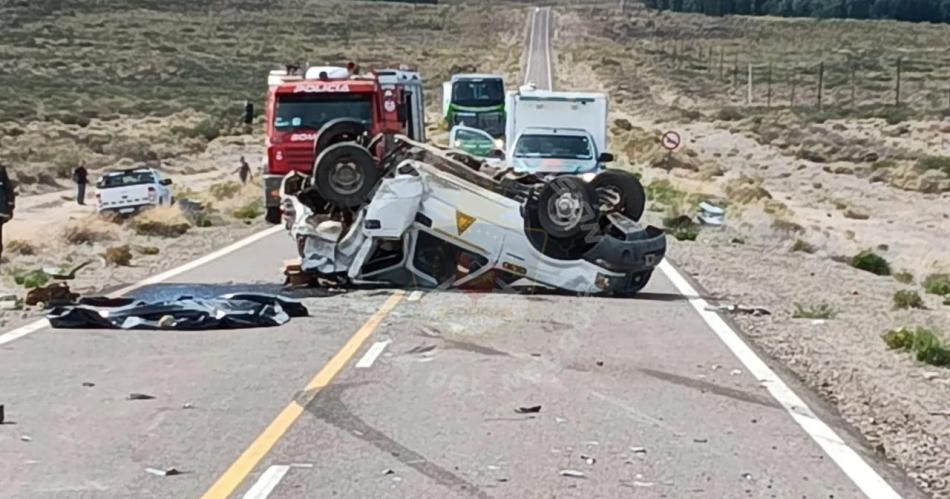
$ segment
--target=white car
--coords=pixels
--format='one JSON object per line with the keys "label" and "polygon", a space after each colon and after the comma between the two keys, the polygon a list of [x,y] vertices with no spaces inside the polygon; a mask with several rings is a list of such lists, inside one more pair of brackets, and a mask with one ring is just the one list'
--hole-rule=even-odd
{"label": "white car", "polygon": [[[376,164],[367,149],[357,144],[337,144],[333,156],[329,151],[317,158],[312,186],[305,177],[284,177],[281,197],[288,203],[289,227],[301,257],[301,270],[314,276],[339,281],[387,283],[402,286],[492,289],[526,281],[570,292],[598,294],[631,295],[643,288],[667,251],[665,237],[661,229],[641,225],[600,200],[592,186],[573,176],[561,176],[530,186],[489,177],[435,148],[399,136],[397,150]],[[321,179],[320,170],[334,170],[341,161],[360,170],[363,177],[378,179],[355,195]]]}
{"label": "white car", "polygon": [[163,179],[157,170],[149,168],[138,168],[106,172],[98,180],[96,184],[97,209],[99,213],[108,212],[116,212],[122,214],[131,214],[146,208],[154,206],[167,205],[172,203],[172,193],[168,186],[172,183],[171,179]]}

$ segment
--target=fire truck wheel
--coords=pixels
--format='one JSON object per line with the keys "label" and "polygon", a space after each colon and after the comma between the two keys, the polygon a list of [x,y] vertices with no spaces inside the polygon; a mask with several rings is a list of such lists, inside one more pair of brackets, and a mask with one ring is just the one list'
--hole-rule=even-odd
{"label": "fire truck wheel", "polygon": [[539,223],[548,235],[557,238],[572,238],[581,234],[584,228],[588,226],[596,226],[597,213],[595,209],[596,196],[592,187],[578,178],[570,176],[560,176],[545,184],[539,194],[536,211]]}
{"label": "fire truck wheel", "polygon": [[638,221],[642,216],[645,205],[645,192],[638,178],[631,173],[619,170],[605,170],[599,174],[591,181],[590,185],[597,193],[601,204],[614,205],[615,210],[634,221]]}
{"label": "fire truck wheel", "polygon": [[381,175],[375,160],[371,154],[365,147],[352,143],[338,143],[327,148],[319,155],[315,163],[314,174],[314,183],[319,194],[329,202],[343,208],[355,208],[364,203],[380,179]]}
{"label": "fire truck wheel", "polygon": [[279,207],[267,207],[265,215],[265,221],[270,224],[277,224],[281,223],[282,219],[282,215],[281,211]]}

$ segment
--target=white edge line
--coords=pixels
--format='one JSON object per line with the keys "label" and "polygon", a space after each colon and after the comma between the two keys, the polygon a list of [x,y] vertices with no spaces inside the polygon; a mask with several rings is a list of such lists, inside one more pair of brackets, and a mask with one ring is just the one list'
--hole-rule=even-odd
{"label": "white edge line", "polygon": [[530,82],[529,78],[531,69],[531,63],[533,55],[533,51],[535,27],[536,10],[532,10],[531,14],[529,17],[530,24],[529,33],[529,37],[528,55],[525,67],[524,84],[528,84]]}
{"label": "white edge line", "polygon": [[290,466],[284,465],[272,465],[264,472],[250,489],[244,494],[243,499],[266,499],[275,488],[290,469]]}
{"label": "white edge line", "polygon": [[384,341],[377,341],[367,350],[363,357],[359,360],[355,366],[357,368],[368,368],[372,366],[377,359],[383,352],[390,342],[388,339]]}
{"label": "white edge line", "polygon": [[772,369],[768,367],[727,323],[716,313],[707,309],[708,304],[679,272],[668,261],[664,260],[659,264],[660,270],[667,276],[680,293],[684,296],[707,324],[742,363],[750,373],[764,385],[772,396],[802,428],[824,451],[869,499],[900,499],[900,495],[826,424],[815,414],[801,398],[782,381]]}
{"label": "white edge line", "polygon": [[[161,282],[201,266],[271,235],[283,229],[283,227],[279,225],[259,232],[183,265],[149,277],[143,280],[109,294],[108,297],[118,297],[145,286]],[[8,343],[43,329],[49,325],[49,321],[44,318],[9,331],[0,335],[0,345]]]}

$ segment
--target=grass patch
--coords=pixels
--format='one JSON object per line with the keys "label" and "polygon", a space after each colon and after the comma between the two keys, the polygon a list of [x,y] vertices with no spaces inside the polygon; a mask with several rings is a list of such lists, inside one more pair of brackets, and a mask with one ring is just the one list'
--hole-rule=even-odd
{"label": "grass patch", "polygon": [[675,238],[680,241],[695,241],[700,231],[700,226],[690,218],[684,215],[667,217],[664,221],[664,226],[666,231]]}
{"label": "grass patch", "polygon": [[950,177],[950,157],[946,156],[928,156],[930,157],[925,157],[918,160],[915,165],[916,169],[923,171],[936,170],[941,171]]}
{"label": "grass patch", "polygon": [[915,290],[898,290],[893,296],[894,309],[925,309],[924,303],[920,295]]}
{"label": "grass patch", "polygon": [[883,335],[883,339],[889,348],[893,350],[902,350],[913,353],[917,360],[935,366],[950,366],[950,350],[944,347],[938,335],[934,330],[922,327],[918,327],[913,330],[903,327],[888,332]]}
{"label": "grass patch", "polygon": [[923,282],[923,286],[926,292],[930,294],[941,295],[945,296],[950,294],[950,274],[940,273],[931,274],[926,277]]}
{"label": "grass patch", "polygon": [[217,200],[221,200],[233,198],[242,188],[240,183],[233,181],[225,181],[211,185],[208,189],[210,195]]}
{"label": "grass patch", "polygon": [[157,255],[160,253],[160,249],[156,246],[136,246],[135,249],[138,252],[143,255],[150,256]]}
{"label": "grass patch", "polygon": [[831,306],[824,303],[816,305],[805,306],[801,304],[796,303],[795,308],[792,314],[792,318],[799,319],[834,319],[837,315],[837,310]]}
{"label": "grass patch", "polygon": [[914,282],[914,278],[913,274],[907,271],[901,271],[894,274],[894,279],[903,284],[910,284]]}
{"label": "grass patch", "polygon": [[813,254],[817,251],[815,246],[808,242],[801,239],[796,239],[791,248],[791,252],[804,252],[809,254]]}
{"label": "grass patch", "polygon": [[28,241],[20,240],[13,240],[6,244],[6,250],[16,255],[27,256],[37,255],[37,247]]}
{"label": "grass patch", "polygon": [[98,226],[98,220],[92,219],[87,219],[84,221],[77,221],[66,227],[63,232],[63,239],[68,243],[73,245],[90,244],[108,241],[114,239],[114,232],[108,228]]}
{"label": "grass patch", "polygon": [[685,198],[685,193],[675,188],[669,180],[663,179],[658,179],[647,185],[645,190],[649,199],[659,203],[671,206],[678,206]]}
{"label": "grass patch", "polygon": [[170,237],[179,237],[189,231],[190,225],[176,205],[150,209],[140,214],[133,219],[130,225],[133,230],[139,235],[147,236]]}
{"label": "grass patch", "polygon": [[107,248],[103,256],[107,264],[118,266],[127,266],[131,265],[132,255],[130,247],[127,245],[123,245]]}
{"label": "grass patch", "polygon": [[860,252],[851,259],[851,266],[858,269],[882,276],[886,276],[891,274],[890,264],[882,257],[870,250],[865,250]]}
{"label": "grass patch", "polygon": [[257,218],[263,215],[263,211],[262,201],[259,199],[255,199],[247,204],[231,211],[232,217],[242,220],[249,220]]}

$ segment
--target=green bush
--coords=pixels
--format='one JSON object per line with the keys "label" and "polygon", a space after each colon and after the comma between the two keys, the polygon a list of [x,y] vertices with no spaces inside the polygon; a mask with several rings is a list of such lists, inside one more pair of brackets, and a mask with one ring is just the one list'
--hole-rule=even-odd
{"label": "green bush", "polygon": [[263,214],[263,207],[260,199],[256,199],[244,206],[243,206],[232,211],[232,216],[235,218],[245,220],[250,220],[258,217]]}
{"label": "green bush", "polygon": [[816,252],[816,248],[810,243],[801,239],[796,239],[790,251],[797,252],[803,252],[811,254]]}
{"label": "green bush", "polygon": [[837,310],[831,306],[824,303],[816,305],[806,306],[808,307],[795,303],[795,309],[792,314],[792,318],[817,319],[834,319],[837,315]]}
{"label": "green bush", "polygon": [[921,327],[912,330],[904,327],[886,332],[883,338],[890,349],[899,349],[914,353],[917,360],[935,366],[950,366],[950,350],[944,347],[938,335],[933,330]]}
{"label": "green bush", "polygon": [[950,274],[941,273],[939,274],[931,274],[926,277],[923,282],[923,286],[926,292],[932,294],[945,296],[950,294]]}
{"label": "green bush", "polygon": [[905,284],[910,284],[914,282],[914,275],[907,271],[902,271],[894,274],[894,278],[899,282]]}
{"label": "green bush", "polygon": [[14,271],[14,281],[16,284],[28,289],[45,286],[50,281],[50,275],[41,269],[37,269],[30,271]]}
{"label": "green bush", "polygon": [[925,308],[923,301],[919,294],[913,290],[898,290],[893,297],[894,309],[908,309],[912,308],[921,309]]}
{"label": "green bush", "polygon": [[668,217],[664,220],[664,227],[668,233],[678,240],[683,241],[695,241],[700,231],[700,226],[687,216],[681,215],[682,216]]}
{"label": "green bush", "polygon": [[891,275],[891,271],[889,263],[882,257],[869,250],[865,250],[860,252],[851,259],[851,265],[856,268],[878,275],[883,276]]}
{"label": "green bush", "polygon": [[917,169],[921,171],[938,170],[943,172],[948,175],[950,175],[950,157],[946,156],[930,156],[919,159],[915,165]]}

